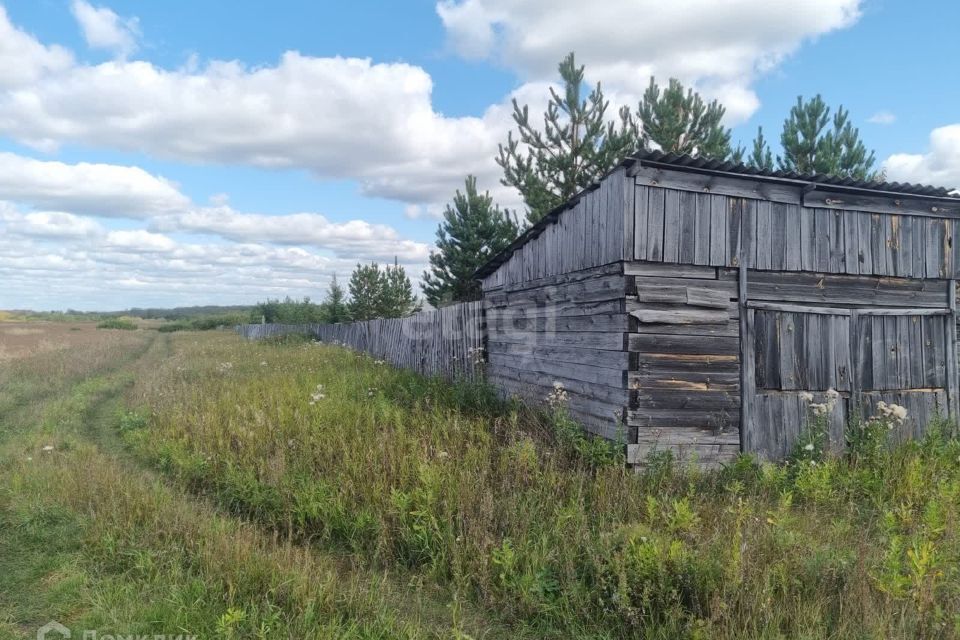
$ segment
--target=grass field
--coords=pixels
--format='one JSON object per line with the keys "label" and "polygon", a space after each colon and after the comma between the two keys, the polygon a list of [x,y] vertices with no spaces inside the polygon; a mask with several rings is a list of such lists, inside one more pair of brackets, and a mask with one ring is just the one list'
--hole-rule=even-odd
{"label": "grass field", "polygon": [[22,325],[20,333],[0,333],[0,454],[0,638],[35,637],[37,627],[55,618],[80,634],[176,634],[230,638],[317,637],[338,638],[948,638],[960,636],[960,443],[940,434],[891,450],[879,445],[886,424],[856,428],[850,456],[824,459],[815,446],[786,465],[758,465],[746,458],[719,472],[701,473],[658,458],[640,475],[624,469],[618,451],[581,437],[560,410],[546,416],[497,401],[486,388],[432,382],[342,349],[303,342],[251,344],[223,332],[116,331],[60,324]]}

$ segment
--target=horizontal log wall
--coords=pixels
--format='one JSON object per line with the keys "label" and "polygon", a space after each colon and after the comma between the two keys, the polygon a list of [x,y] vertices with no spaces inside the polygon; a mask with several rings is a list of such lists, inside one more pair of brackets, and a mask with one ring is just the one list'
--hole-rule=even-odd
{"label": "horizontal log wall", "polygon": [[[863,210],[837,208],[835,199],[803,199],[798,188],[767,193],[783,202],[730,195],[738,191],[730,187],[725,194],[697,188],[699,175],[656,179],[644,172],[637,176],[634,197],[634,243],[628,259],[681,264],[738,267],[742,258],[750,269],[940,279],[956,278],[960,272],[960,241],[955,241],[960,219],[936,216],[946,214],[946,209],[907,209],[899,213],[874,201],[848,201],[868,207]],[[824,206],[805,206],[806,201]]]}
{"label": "horizontal log wall", "polygon": [[361,351],[399,367],[411,369],[425,375],[437,375],[449,378],[477,378],[482,372],[484,330],[483,303],[476,301],[422,312],[403,318],[374,320],[342,324],[284,325],[241,325],[236,329],[241,335],[253,339],[296,333],[311,335],[324,342],[335,343]]}
{"label": "horizontal log wall", "polygon": [[624,300],[626,281],[620,262],[612,265],[515,283],[487,290],[484,297],[487,322],[487,380],[506,395],[514,395],[534,404],[544,403],[558,384],[563,388],[568,412],[592,433],[612,440],[633,441],[622,420],[630,402],[625,377],[630,364],[625,339],[628,323]]}
{"label": "horizontal log wall", "polygon": [[712,465],[729,460],[740,452],[739,420],[740,402],[739,330],[736,282],[721,279],[719,269],[704,267],[681,267],[644,263],[629,263],[624,267],[628,278],[626,303],[631,319],[627,348],[633,364],[628,377],[633,404],[626,423],[636,431],[635,444],[627,447],[630,462],[641,463],[654,451],[669,450],[682,459],[694,458],[702,464]]}
{"label": "horizontal log wall", "polygon": [[563,211],[555,214],[555,222],[545,225],[538,234],[523,244],[493,273],[483,280],[483,289],[491,289],[584,270],[620,261],[625,255],[625,238],[633,234],[625,225],[632,224],[632,215],[627,217],[627,211],[632,212],[633,180],[627,180],[624,168],[617,168],[594,188],[583,193]]}

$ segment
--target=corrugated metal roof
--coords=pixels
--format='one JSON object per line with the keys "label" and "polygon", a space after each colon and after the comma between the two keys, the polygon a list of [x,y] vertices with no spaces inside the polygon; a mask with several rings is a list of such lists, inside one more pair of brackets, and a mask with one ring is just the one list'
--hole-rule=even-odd
{"label": "corrugated metal roof", "polygon": [[738,175],[794,182],[813,183],[820,185],[930,197],[951,198],[952,189],[918,184],[880,181],[857,180],[850,178],[843,178],[827,175],[805,174],[789,171],[756,169],[740,163],[710,159],[674,153],[666,153],[659,151],[647,151],[636,154],[627,160],[631,164],[639,161],[644,164],[659,164],[670,165],[670,168],[689,169],[711,172],[733,173]]}
{"label": "corrugated metal roof", "polygon": [[[894,182],[859,180],[825,175],[805,174],[789,171],[756,169],[740,163],[695,157],[689,155],[656,151],[643,151],[628,157],[619,166],[631,167],[638,163],[644,166],[658,167],[709,174],[730,174],[734,177],[741,177],[765,181],[795,184],[799,186],[821,186],[833,189],[902,195],[947,200],[954,202],[960,200],[953,189],[926,185]],[[570,200],[552,210],[534,225],[529,228],[507,247],[475,272],[475,277],[479,279],[485,278],[506,262],[515,251],[539,235],[545,227],[554,223],[563,212],[573,206],[583,194],[597,188],[599,184],[593,184]]]}

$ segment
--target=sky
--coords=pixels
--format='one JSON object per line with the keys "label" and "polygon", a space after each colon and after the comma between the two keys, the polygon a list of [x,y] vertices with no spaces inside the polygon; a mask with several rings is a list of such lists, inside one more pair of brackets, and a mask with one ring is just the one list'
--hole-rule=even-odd
{"label": "sky", "polygon": [[955,63],[960,59],[960,3],[950,0],[609,0],[589,5],[576,0],[466,0],[324,3],[291,0],[215,2],[108,0],[0,0],[0,309],[103,310],[207,304],[250,304],[268,297],[323,297],[334,274],[343,282],[357,262],[400,262],[416,283],[427,264],[439,217],[468,173],[504,207],[523,207],[516,192],[500,184],[495,151],[512,127],[510,102],[515,98],[540,114],[561,57],[574,50],[590,84],[600,82],[612,105],[635,105],[652,74],[662,82],[673,76],[725,105],[734,140],[748,147],[759,125],[774,141],[796,96],[822,94],[830,105],[844,105],[889,179],[960,188],[960,90]]}

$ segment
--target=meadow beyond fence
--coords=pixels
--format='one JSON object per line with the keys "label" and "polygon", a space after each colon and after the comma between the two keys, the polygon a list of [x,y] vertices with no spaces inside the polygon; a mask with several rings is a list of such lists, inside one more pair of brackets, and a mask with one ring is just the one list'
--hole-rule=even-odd
{"label": "meadow beyond fence", "polygon": [[237,332],[249,339],[259,339],[291,335],[308,335],[326,343],[336,343],[361,351],[399,367],[410,369],[426,375],[437,375],[447,378],[473,378],[480,374],[483,355],[484,327],[483,303],[477,300],[419,313],[404,318],[382,319],[340,324],[310,324],[296,325],[274,324],[250,324],[237,326]]}

